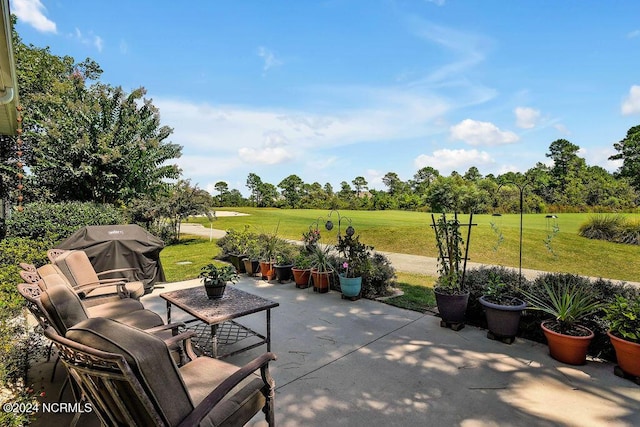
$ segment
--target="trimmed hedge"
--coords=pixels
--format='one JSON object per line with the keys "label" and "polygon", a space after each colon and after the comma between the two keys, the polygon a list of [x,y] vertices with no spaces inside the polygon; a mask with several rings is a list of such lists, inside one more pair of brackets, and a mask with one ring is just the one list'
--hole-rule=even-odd
{"label": "trimmed hedge", "polygon": [[22,237],[37,240],[44,240],[55,243],[66,238],[81,227],[92,225],[105,225],[126,223],[123,211],[113,206],[86,202],[73,202],[47,203],[38,202],[25,204],[23,212],[13,212],[11,218],[6,221],[7,237]]}

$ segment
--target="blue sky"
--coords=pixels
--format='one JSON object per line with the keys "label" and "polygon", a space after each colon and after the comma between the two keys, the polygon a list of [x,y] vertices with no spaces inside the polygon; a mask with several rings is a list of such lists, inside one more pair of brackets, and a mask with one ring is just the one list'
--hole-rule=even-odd
{"label": "blue sky", "polygon": [[78,62],[89,56],[104,68],[103,81],[130,90],[143,85],[160,111],[162,123],[175,129],[169,140],[185,147],[179,161],[184,177],[212,192],[215,182],[222,180],[246,194],[245,180],[250,172],[275,185],[292,173],[309,182],[330,183],[339,190],[339,183],[364,175],[370,188],[385,189],[380,177],[393,171],[406,181],[422,166],[432,166],[445,175],[477,166],[483,175],[526,170],[549,159],[545,156],[552,141],[563,137],[582,148],[579,154],[590,163],[614,172],[620,164],[606,160],[631,126],[640,125],[640,4],[637,0],[604,1],[499,0],[418,0],[218,1],[196,0],[185,2],[154,0],[122,1],[10,0],[11,10],[19,19],[17,28],[24,42],[51,49],[54,54],[73,56]]}

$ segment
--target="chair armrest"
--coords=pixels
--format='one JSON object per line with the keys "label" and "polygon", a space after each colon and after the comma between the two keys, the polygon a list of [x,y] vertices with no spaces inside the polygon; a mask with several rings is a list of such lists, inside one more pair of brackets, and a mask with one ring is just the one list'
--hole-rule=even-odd
{"label": "chair armrest", "polygon": [[109,274],[127,272],[129,271],[133,271],[137,274],[134,274],[136,280],[139,280],[139,276],[138,272],[141,271],[137,268],[133,267],[129,268],[122,268],[103,271],[99,272],[96,272],[97,276],[99,277],[103,275]]}
{"label": "chair armrest", "polygon": [[178,329],[181,327],[186,327],[186,324],[183,322],[174,322],[176,323],[165,324],[167,325],[162,325],[146,329],[145,328],[145,332],[152,333],[154,333],[170,329],[173,330],[173,334],[175,335],[178,333]]}
{"label": "chair armrest", "polygon": [[[197,358],[192,346],[191,339],[192,337],[197,336],[196,332],[191,330],[187,330],[176,335],[175,330],[173,336],[169,338],[163,339],[166,346],[171,350],[177,350],[180,358],[179,366],[181,366],[188,362]],[[145,330],[145,332],[149,332],[149,330]],[[180,346],[181,342],[183,346]]]}
{"label": "chair armrest", "polygon": [[105,287],[116,287],[116,292],[121,299],[128,298],[130,297],[130,293],[126,286],[126,282],[120,280],[112,282],[106,283],[101,282],[103,281],[86,283],[78,286],[74,286],[75,292],[82,298],[88,297],[93,290]]}
{"label": "chair armrest", "polygon": [[203,400],[179,425],[179,427],[185,427],[199,425],[200,421],[236,386],[242,381],[260,368],[262,378],[269,390],[269,394],[273,393],[275,383],[269,374],[268,367],[269,362],[278,359],[274,353],[269,352],[261,355],[245,365],[233,374],[227,378],[208,394]]}

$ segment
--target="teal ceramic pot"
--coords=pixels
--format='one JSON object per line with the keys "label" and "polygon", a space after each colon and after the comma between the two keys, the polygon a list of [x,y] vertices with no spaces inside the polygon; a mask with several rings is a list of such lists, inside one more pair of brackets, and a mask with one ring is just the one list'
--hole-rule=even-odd
{"label": "teal ceramic pot", "polygon": [[361,291],[362,283],[362,277],[348,278],[341,274],[339,276],[340,286],[342,294],[348,297],[355,297],[359,295]]}

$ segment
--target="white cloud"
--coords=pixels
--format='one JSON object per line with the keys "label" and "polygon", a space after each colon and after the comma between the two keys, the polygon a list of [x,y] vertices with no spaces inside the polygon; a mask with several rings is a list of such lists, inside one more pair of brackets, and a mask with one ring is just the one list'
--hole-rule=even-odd
{"label": "white cloud", "polygon": [[565,135],[571,135],[571,133],[567,127],[563,124],[559,123],[552,126],[557,130],[562,134]]}
{"label": "white cloud", "polygon": [[37,30],[44,33],[48,32],[55,33],[57,32],[56,23],[45,16],[46,9],[43,5],[40,0],[13,0],[11,3],[12,12],[17,16],[19,20],[23,21],[33,27]]}
{"label": "white cloud", "polygon": [[270,50],[262,46],[258,48],[258,55],[264,60],[263,69],[265,72],[274,67],[282,65],[282,61],[276,58],[275,54]]}
{"label": "white cloud", "polygon": [[283,163],[293,159],[293,154],[284,147],[270,147],[266,146],[258,149],[247,147],[240,148],[238,151],[239,156],[246,162],[252,162],[273,165]]}
{"label": "white cloud", "polygon": [[637,113],[640,113],[640,85],[633,85],[630,89],[629,95],[623,102],[621,107],[621,111],[623,115],[629,115]]}
{"label": "white cloud", "polygon": [[632,38],[640,37],[640,29],[637,29],[632,31],[627,34],[627,37],[631,39]]}
{"label": "white cloud", "polygon": [[416,16],[411,16],[408,23],[412,32],[421,38],[442,47],[455,56],[455,60],[436,69],[423,80],[432,83],[438,83],[450,85],[469,85],[468,70],[483,62],[493,43],[491,39],[485,36],[469,32],[465,32],[452,28],[434,24]]}
{"label": "white cloud", "polygon": [[503,131],[493,124],[489,122],[483,122],[470,119],[466,119],[456,125],[450,127],[450,134],[453,139],[463,141],[471,145],[481,145],[492,146],[513,143],[520,139],[515,133],[508,131]]}
{"label": "white cloud", "polygon": [[[393,90],[370,90],[360,89],[358,94],[348,95],[358,89],[341,88],[340,94],[354,99],[361,98],[367,106],[348,109],[331,108],[331,113],[312,113],[300,110],[271,110],[240,106],[197,104],[171,99],[154,99],[154,104],[160,109],[162,122],[175,129],[172,138],[176,143],[205,152],[238,153],[238,148],[244,148],[243,154],[252,154],[245,149],[260,149],[266,146],[273,148],[286,148],[292,158],[308,149],[319,147],[329,148],[364,142],[372,143],[399,138],[417,138],[433,134],[442,129],[431,123],[447,111],[449,106],[437,99]],[[288,158],[282,150],[273,150],[276,157],[282,160]]]}
{"label": "white cloud", "polygon": [[530,129],[536,126],[539,118],[540,118],[540,111],[532,108],[526,107],[517,107],[514,111],[516,118],[516,123],[518,127],[525,129]]}
{"label": "white cloud", "polygon": [[471,166],[475,166],[479,167],[483,165],[489,165],[493,163],[491,156],[487,152],[474,149],[470,150],[460,149],[441,149],[433,152],[431,156],[424,154],[420,155],[414,159],[414,164],[417,170],[427,166],[430,166],[438,170],[442,175],[449,175],[454,169],[461,173],[465,171]]}
{"label": "white cloud", "polygon": [[93,46],[101,53],[103,46],[103,40],[100,36],[94,35],[91,31],[88,35],[84,35],[79,28],[75,28],[75,33],[71,36],[74,37],[84,45]]}

